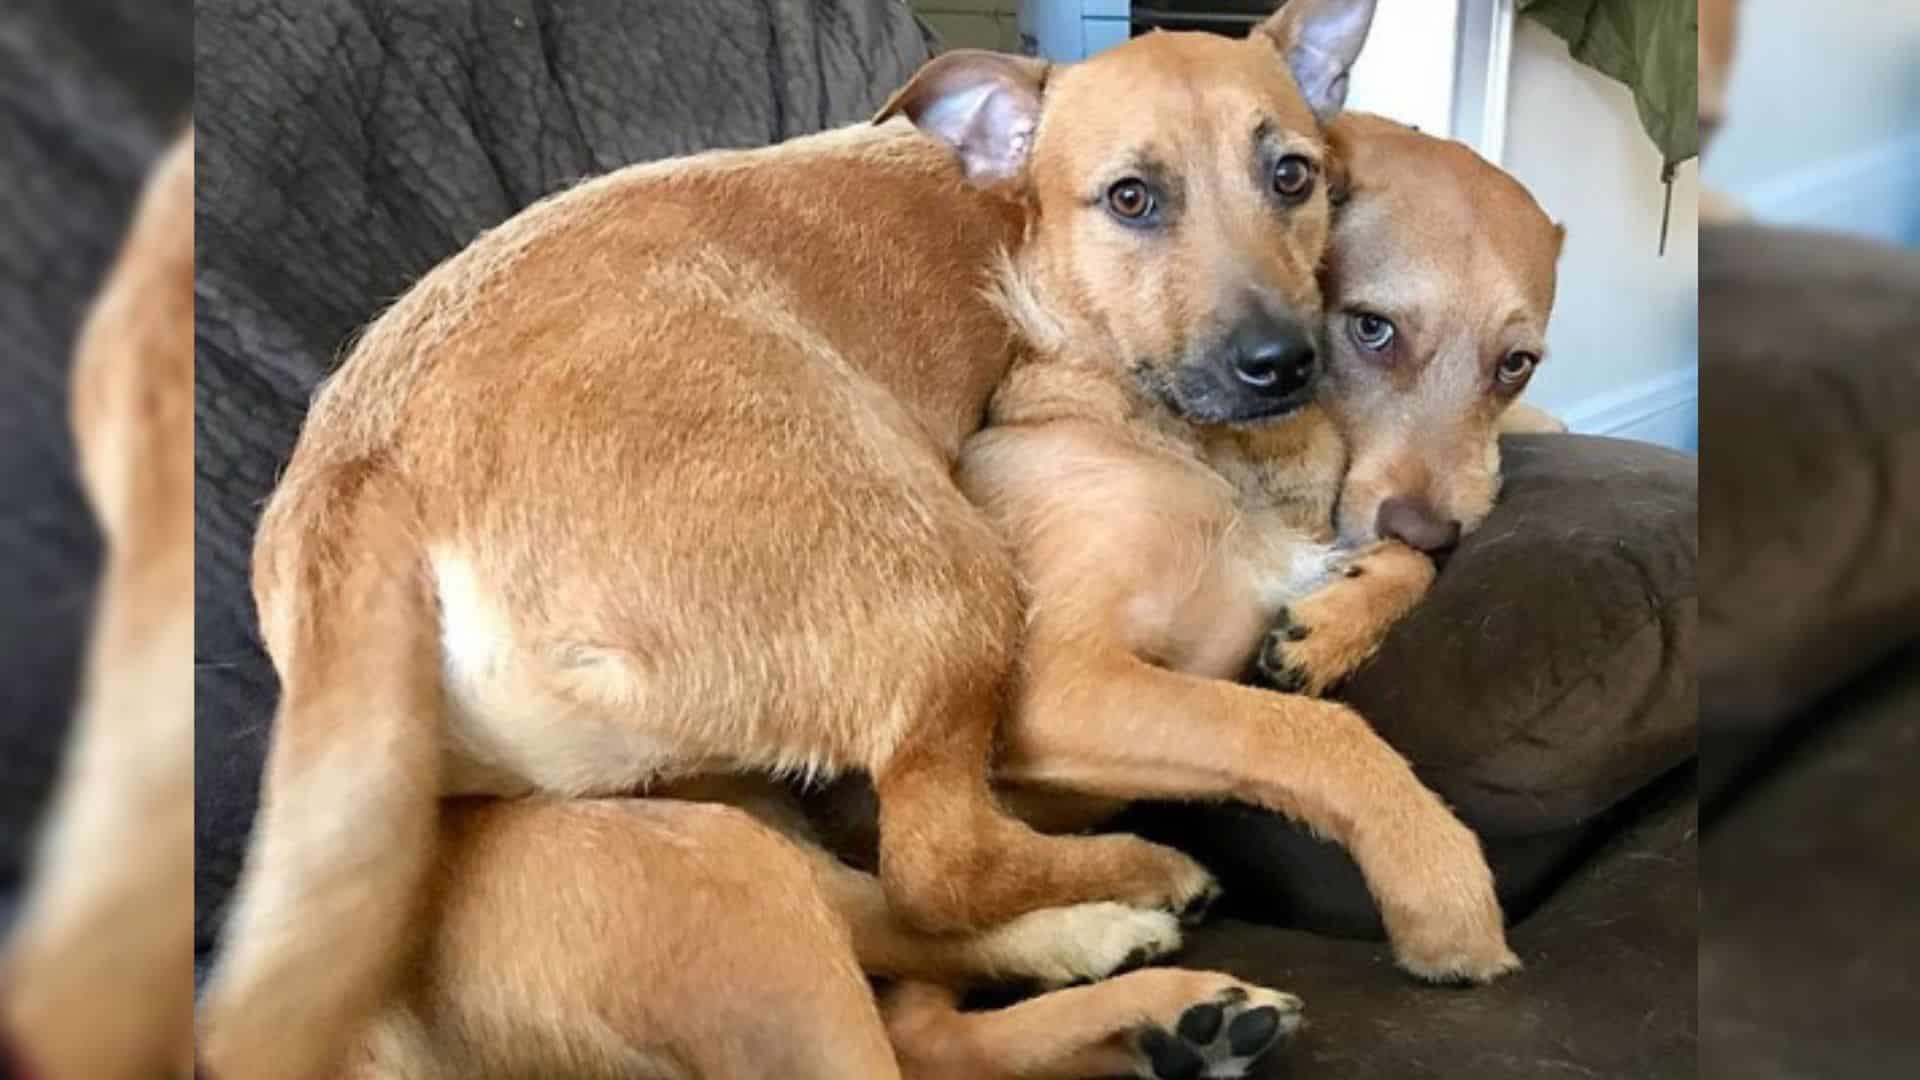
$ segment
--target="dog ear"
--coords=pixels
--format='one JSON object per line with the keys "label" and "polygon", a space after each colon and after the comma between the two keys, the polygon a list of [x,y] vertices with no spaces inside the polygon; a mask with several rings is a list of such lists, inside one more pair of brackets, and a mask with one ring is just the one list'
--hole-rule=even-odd
{"label": "dog ear", "polygon": [[1288,0],[1279,11],[1259,25],[1258,30],[1277,46],[1314,114],[1324,124],[1340,111],[1347,94],[1350,70],[1361,52],[1375,14],[1376,0]]}
{"label": "dog ear", "polygon": [[1024,171],[1040,115],[1042,91],[1050,65],[1036,59],[982,50],[962,49],[943,54],[926,63],[875,115],[875,124],[903,114],[923,131],[954,149],[969,180],[984,186],[1015,179]]}
{"label": "dog ear", "polygon": [[1554,250],[1556,263],[1563,251],[1567,231],[1564,223],[1554,223]]}

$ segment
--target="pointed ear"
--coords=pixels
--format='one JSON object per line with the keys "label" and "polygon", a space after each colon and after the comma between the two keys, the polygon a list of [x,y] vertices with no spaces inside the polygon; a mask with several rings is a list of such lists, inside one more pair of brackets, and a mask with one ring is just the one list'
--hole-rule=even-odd
{"label": "pointed ear", "polygon": [[1561,223],[1554,223],[1554,247],[1555,261],[1557,262],[1563,251],[1567,231],[1565,225]]}
{"label": "pointed ear", "polygon": [[1364,44],[1374,15],[1377,0],[1288,0],[1278,12],[1259,25],[1258,30],[1275,43],[1316,117],[1323,123],[1339,112],[1346,98],[1349,74]]}
{"label": "pointed ear", "polygon": [[984,186],[1013,179],[1023,173],[1039,119],[1042,93],[1049,67],[1044,61],[983,50],[954,50],[930,60],[875,114],[875,124],[897,115],[907,115],[917,127],[954,149],[969,180]]}

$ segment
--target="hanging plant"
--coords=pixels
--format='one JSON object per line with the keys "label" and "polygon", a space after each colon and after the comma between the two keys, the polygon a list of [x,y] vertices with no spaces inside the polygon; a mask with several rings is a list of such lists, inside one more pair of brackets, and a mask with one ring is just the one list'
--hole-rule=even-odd
{"label": "hanging plant", "polygon": [[1566,41],[1573,58],[1626,85],[1631,90],[1642,125],[1663,157],[1661,179],[1667,189],[1667,212],[1663,214],[1660,249],[1664,252],[1670,213],[1674,174],[1681,163],[1699,154],[1697,70],[1698,15],[1695,0],[1518,0],[1518,10]]}

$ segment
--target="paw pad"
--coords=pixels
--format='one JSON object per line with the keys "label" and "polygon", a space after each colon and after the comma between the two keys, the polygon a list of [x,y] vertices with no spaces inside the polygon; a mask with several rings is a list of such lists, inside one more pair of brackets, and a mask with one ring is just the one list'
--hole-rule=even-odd
{"label": "paw pad", "polygon": [[1144,1058],[1135,1075],[1155,1080],[1210,1080],[1243,1076],[1252,1063],[1301,1025],[1300,1002],[1291,996],[1260,990],[1256,996],[1237,986],[1183,1011],[1171,1031],[1156,1026],[1144,1029],[1136,1036],[1135,1045]]}
{"label": "paw pad", "polygon": [[1181,923],[1188,926],[1196,925],[1203,921],[1213,906],[1222,895],[1222,888],[1215,882],[1209,881],[1204,889],[1193,897],[1177,915]]}

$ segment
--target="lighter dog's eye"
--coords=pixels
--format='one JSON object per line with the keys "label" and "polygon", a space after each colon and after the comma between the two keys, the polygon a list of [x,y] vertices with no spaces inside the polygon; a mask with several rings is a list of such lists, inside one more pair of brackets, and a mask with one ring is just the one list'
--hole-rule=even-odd
{"label": "lighter dog's eye", "polygon": [[1154,209],[1155,199],[1151,189],[1142,180],[1130,178],[1115,182],[1107,191],[1106,199],[1109,209],[1117,216],[1125,220],[1136,222],[1147,218]]}
{"label": "lighter dog's eye", "polygon": [[1496,372],[1496,378],[1501,385],[1510,387],[1525,381],[1539,361],[1539,357],[1531,353],[1520,351],[1509,354],[1503,358]]}
{"label": "lighter dog's eye", "polygon": [[1396,335],[1394,324],[1383,316],[1366,312],[1353,313],[1350,321],[1351,333],[1357,345],[1366,350],[1376,352],[1382,351],[1392,343]]}
{"label": "lighter dog's eye", "polygon": [[1315,168],[1312,162],[1300,155],[1287,155],[1280,158],[1275,164],[1272,181],[1273,190],[1287,200],[1298,201],[1311,192],[1315,178]]}

